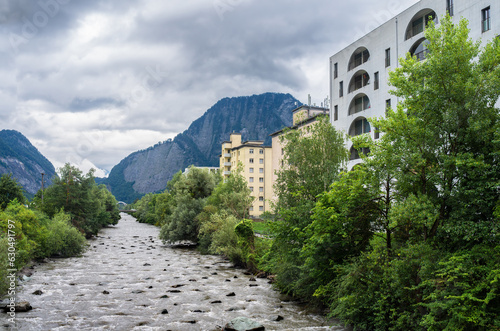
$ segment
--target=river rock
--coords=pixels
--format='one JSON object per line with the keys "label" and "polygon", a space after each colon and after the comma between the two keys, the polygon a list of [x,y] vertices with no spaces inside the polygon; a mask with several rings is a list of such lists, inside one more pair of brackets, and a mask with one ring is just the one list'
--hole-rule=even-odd
{"label": "river rock", "polygon": [[264,331],[265,327],[259,323],[255,321],[245,317],[239,317],[234,319],[230,322],[226,324],[223,330],[226,331]]}
{"label": "river rock", "polygon": [[168,310],[167,309],[163,309],[161,312],[161,314],[168,314]]}
{"label": "river rock", "polygon": [[37,290],[32,293],[34,295],[42,295],[43,293],[43,291],[41,290]]}
{"label": "river rock", "polygon": [[226,295],[226,296],[230,297],[231,296],[235,296],[235,293],[233,292],[231,292]]}
{"label": "river rock", "polygon": [[280,315],[275,315],[271,317],[270,320],[273,321],[282,321],[284,318]]}
{"label": "river rock", "polygon": [[[20,301],[22,302],[17,302],[14,307],[14,311],[17,312],[26,312],[32,310],[32,307],[29,302],[25,301]],[[3,309],[4,309],[5,312],[9,312],[11,309],[12,308],[7,305],[5,305]]]}

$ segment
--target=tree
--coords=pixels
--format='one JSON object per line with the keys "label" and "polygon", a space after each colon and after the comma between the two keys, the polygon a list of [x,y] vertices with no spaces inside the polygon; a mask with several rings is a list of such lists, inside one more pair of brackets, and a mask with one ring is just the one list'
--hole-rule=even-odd
{"label": "tree", "polygon": [[345,140],[344,134],[334,128],[330,123],[328,117],[320,117],[313,125],[296,130],[288,130],[280,137],[284,151],[283,162],[284,166],[278,171],[274,189],[277,199],[274,205],[274,220],[271,224],[274,240],[268,258],[268,268],[273,272],[277,273],[277,283],[283,290],[297,294],[305,289],[297,284],[301,277],[301,267],[305,261],[300,254],[306,238],[304,230],[311,222],[311,212],[317,200],[317,196],[328,189],[331,184],[336,180],[341,169],[345,168],[348,154],[344,144]]}
{"label": "tree", "polygon": [[199,230],[199,223],[197,216],[203,209],[206,203],[206,200],[210,195],[217,184],[219,176],[209,172],[208,170],[197,168],[192,165],[187,173],[174,176],[173,188],[171,185],[171,193],[174,197],[172,214],[167,216],[167,218],[162,226],[160,233],[160,239],[165,242],[175,242],[185,240],[196,242]]}
{"label": "tree", "polygon": [[[242,174],[243,169],[240,163],[235,171],[231,172],[230,176],[223,181],[221,180],[208,198],[205,206],[202,212],[196,217],[200,224],[200,231],[198,237],[199,249],[203,252],[222,253],[217,244],[223,242],[219,240],[216,244],[213,240],[214,236],[220,237],[217,232],[222,231],[227,232],[225,222],[230,222],[234,228],[234,220],[238,221],[247,217],[254,198],[252,196],[246,180]],[[228,243],[222,244],[226,246],[233,240],[228,240]],[[232,251],[231,257],[238,255]]]}
{"label": "tree", "polygon": [[45,189],[44,196],[44,203],[42,204],[40,200],[40,192],[37,193],[36,200],[36,205],[51,218],[62,209],[71,216],[71,223],[88,237],[96,234],[100,228],[109,224],[116,224],[119,218],[119,213],[116,200],[107,189],[104,185],[98,187],[95,182],[92,168],[88,173],[83,175],[82,171],[68,163],[63,167],[59,169],[60,177],[54,177],[52,185]]}
{"label": "tree", "polygon": [[3,174],[0,178],[0,209],[3,210],[7,207],[8,203],[16,199],[21,203],[24,203],[25,199],[23,193],[23,189],[17,181],[9,174]]}
{"label": "tree", "polygon": [[[432,21],[425,31],[429,52],[423,62],[410,55],[400,61],[400,66],[390,73],[390,83],[395,89],[391,92],[399,98],[400,102],[395,110],[389,110],[385,118],[369,120],[382,133],[381,138],[374,142],[366,137],[354,138],[356,147],[370,147],[370,154],[366,157],[364,164],[373,180],[365,182],[367,188],[386,183],[378,193],[381,208],[376,225],[381,225],[385,233],[384,247],[375,237],[371,242],[371,247],[348,264],[332,266],[339,269],[339,278],[331,282],[329,290],[332,315],[360,327],[384,330],[417,329],[490,330],[499,328],[498,310],[500,306],[498,295],[499,246],[498,189],[500,185],[499,152],[499,110],[495,106],[500,95],[500,42],[497,37],[483,48],[468,37],[467,20],[452,25],[450,17],[446,15],[436,27]],[[385,202],[382,194],[387,187],[387,196]]]}
{"label": "tree", "polygon": [[499,122],[499,110],[494,106],[500,95],[500,41],[496,38],[481,49],[478,42],[473,42],[468,36],[467,20],[462,20],[455,25],[447,15],[436,28],[432,21],[425,33],[429,51],[424,62],[410,56],[400,61],[400,66],[391,73],[389,83],[396,88],[390,92],[402,99],[395,111],[389,111],[387,118],[372,121],[384,133],[371,155],[375,159],[386,149],[390,148],[397,157],[396,168],[397,191],[403,199],[411,194],[416,196],[425,195],[429,202],[437,206],[438,214],[433,223],[428,225],[426,238],[430,240],[439,237],[440,241],[451,246],[490,240],[493,233],[497,233],[498,225],[493,216],[494,209],[498,199],[498,187],[500,180],[499,155],[500,144],[498,140]]}

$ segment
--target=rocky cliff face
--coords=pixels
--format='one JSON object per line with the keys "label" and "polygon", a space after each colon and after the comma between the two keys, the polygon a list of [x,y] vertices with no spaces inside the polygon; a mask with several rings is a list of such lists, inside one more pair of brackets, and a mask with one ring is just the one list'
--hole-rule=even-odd
{"label": "rocky cliff face", "polygon": [[216,103],[203,115],[192,123],[189,128],[174,139],[131,154],[112,169],[108,178],[98,180],[107,185],[118,200],[130,202],[146,193],[164,190],[168,181],[172,178],[175,173],[191,165],[200,166],[218,166],[221,143],[229,139],[229,135],[232,131],[242,133],[242,140],[264,140],[270,146],[270,139],[269,134],[290,125],[292,121],[291,111],[301,103],[289,94],[266,93],[264,94],[245,97],[225,98]]}
{"label": "rocky cliff face", "polygon": [[14,177],[29,195],[34,195],[41,187],[41,173],[45,173],[44,178],[45,186],[49,186],[52,182],[52,178],[56,175],[55,169],[51,162],[46,159],[30,142],[25,136],[18,132],[13,130],[2,130],[0,133],[0,174],[9,173]]}

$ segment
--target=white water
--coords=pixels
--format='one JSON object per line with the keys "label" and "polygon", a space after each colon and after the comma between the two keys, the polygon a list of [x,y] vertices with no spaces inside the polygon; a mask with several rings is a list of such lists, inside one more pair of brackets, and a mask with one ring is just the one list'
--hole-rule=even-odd
{"label": "white water", "polygon": [[[192,249],[171,248],[164,246],[158,238],[158,228],[150,225],[137,223],[133,217],[123,214],[118,226],[103,229],[98,238],[90,241],[90,247],[83,257],[56,260],[37,266],[32,277],[18,288],[17,300],[28,300],[34,309],[28,313],[16,313],[16,328],[2,326],[7,330],[210,330],[219,330],[231,319],[242,316],[256,320],[270,330],[344,330],[341,326],[329,327],[324,317],[309,312],[273,289],[266,279],[250,280],[250,275],[244,275],[243,270],[232,268],[230,263],[216,256],[205,256]],[[278,315],[284,317],[280,322],[271,319]],[[37,290],[42,290],[42,295],[31,294]],[[235,296],[226,296],[233,291]]]}

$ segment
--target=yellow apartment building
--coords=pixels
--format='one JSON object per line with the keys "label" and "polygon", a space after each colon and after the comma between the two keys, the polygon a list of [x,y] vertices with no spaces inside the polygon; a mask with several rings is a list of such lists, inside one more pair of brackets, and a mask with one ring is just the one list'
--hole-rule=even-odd
{"label": "yellow apartment building", "polygon": [[[303,105],[293,110],[293,122],[292,126],[281,130],[271,134],[272,140],[272,154],[271,158],[272,172],[272,183],[275,182],[277,177],[276,172],[280,170],[284,166],[283,159],[284,151],[279,137],[284,133],[285,129],[296,130],[300,130],[314,124],[317,120],[319,116],[329,116],[329,109],[327,108],[307,105]],[[270,197],[272,202],[275,198],[273,190],[273,195]]]}
{"label": "yellow apartment building", "polygon": [[220,167],[223,177],[227,178],[231,173],[237,169],[239,162],[243,166],[243,170],[242,174],[246,180],[254,198],[254,202],[249,211],[249,216],[257,218],[265,211],[270,211],[270,200],[273,195],[272,187],[273,183],[272,154],[272,148],[269,146],[264,146],[262,141],[248,141],[242,142],[242,138],[240,133],[231,133],[229,141],[222,142],[222,149],[220,157]]}

